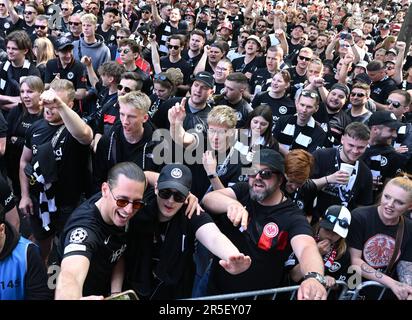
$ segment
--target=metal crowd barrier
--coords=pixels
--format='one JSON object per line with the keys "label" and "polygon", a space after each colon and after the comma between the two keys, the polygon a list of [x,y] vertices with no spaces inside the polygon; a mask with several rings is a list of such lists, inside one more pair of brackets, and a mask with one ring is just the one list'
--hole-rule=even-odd
{"label": "metal crowd barrier", "polygon": [[[251,298],[248,300],[256,300],[260,297],[267,296],[264,300],[276,300],[278,294],[290,294],[289,300],[297,300],[297,292],[300,286],[294,286],[279,288],[251,291],[237,293],[218,295],[209,296],[187,299],[188,300],[235,300],[243,298]],[[331,292],[335,293],[339,290],[338,300],[344,300],[347,295],[348,289],[347,283],[343,281],[337,281],[335,287],[327,290],[328,298]]]}
{"label": "metal crowd barrier", "polygon": [[351,296],[350,300],[361,300],[362,296],[360,294],[361,290],[365,289],[366,288],[375,287],[380,288],[382,289],[377,299],[375,300],[381,300],[386,291],[387,287],[375,281],[368,281],[361,283],[354,291],[348,291],[348,295],[349,293]]}

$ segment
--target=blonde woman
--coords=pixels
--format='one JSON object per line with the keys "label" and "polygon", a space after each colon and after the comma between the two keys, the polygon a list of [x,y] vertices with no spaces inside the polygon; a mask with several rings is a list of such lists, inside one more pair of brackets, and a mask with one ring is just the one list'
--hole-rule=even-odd
{"label": "blonde woman", "polygon": [[41,74],[41,78],[43,82],[45,78],[46,63],[50,60],[55,58],[54,48],[52,43],[49,39],[45,37],[40,37],[42,38],[37,38],[34,42],[33,48],[33,52],[36,58],[36,66],[39,70]]}

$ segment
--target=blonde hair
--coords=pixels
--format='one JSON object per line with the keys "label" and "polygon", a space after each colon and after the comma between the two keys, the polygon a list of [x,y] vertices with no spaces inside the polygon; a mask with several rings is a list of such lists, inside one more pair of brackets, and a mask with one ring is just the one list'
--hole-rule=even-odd
{"label": "blonde hair", "polygon": [[135,108],[136,109],[144,111],[145,115],[147,113],[151,105],[151,101],[149,97],[145,94],[140,91],[131,91],[123,96],[119,97],[119,102],[123,104],[127,104]]}
{"label": "blonde hair", "polygon": [[87,13],[89,14],[86,14],[82,15],[80,19],[82,23],[90,23],[96,25],[97,23],[97,17],[93,14]]}
{"label": "blonde hair", "polygon": [[237,117],[235,111],[231,107],[224,105],[218,105],[213,108],[209,113],[207,118],[207,122],[209,125],[212,124],[224,126],[226,126],[231,129],[235,128],[237,123]]}
{"label": "blonde hair", "polygon": [[74,101],[75,97],[75,89],[73,83],[65,79],[56,79],[51,82],[50,87],[52,89],[59,92],[65,92],[69,101],[67,102],[71,102]]}
{"label": "blonde hair", "polygon": [[47,38],[43,37],[39,38],[37,38],[34,42],[34,46],[37,46],[36,55],[36,67],[42,64],[44,64],[48,61],[55,58],[54,49],[52,42]]}

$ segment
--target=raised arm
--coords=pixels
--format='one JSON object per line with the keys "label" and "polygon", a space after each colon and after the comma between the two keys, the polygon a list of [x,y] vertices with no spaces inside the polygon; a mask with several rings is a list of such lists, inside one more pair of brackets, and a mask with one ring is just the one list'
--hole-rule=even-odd
{"label": "raised arm", "polygon": [[402,70],[404,59],[406,46],[406,42],[398,41],[396,44],[396,48],[398,51],[398,53],[395,64],[395,74],[393,78],[393,79],[396,83],[398,85],[402,82],[403,78],[403,75]]}
{"label": "raised arm", "polygon": [[11,21],[14,23],[12,24],[16,24],[20,18],[10,0],[5,0],[4,5],[5,3],[6,8],[7,8],[10,15]]}
{"label": "raised arm", "polygon": [[204,48],[204,50],[201,58],[195,68],[193,72],[194,76],[195,75],[200,72],[205,71],[208,55],[209,49],[210,51],[210,46],[208,45],[207,44]]}
{"label": "raised arm", "polygon": [[84,145],[90,145],[93,139],[93,134],[92,130],[80,117],[77,113],[73,111],[70,107],[66,105],[53,89],[50,89],[42,93],[41,98],[43,104],[48,104],[48,106],[54,106],[58,111],[67,129],[74,138],[80,143]]}
{"label": "raised arm", "polygon": [[99,79],[93,67],[92,62],[92,58],[87,56],[83,56],[81,60],[81,64],[82,62],[86,67],[88,77],[89,81],[93,88],[96,88],[96,85],[99,81]]}
{"label": "raised arm", "polygon": [[61,269],[57,281],[55,296],[55,300],[79,300],[82,296],[83,285],[89,270],[90,264],[89,259],[83,256],[77,255],[74,255],[63,258],[61,265]]}
{"label": "raised arm", "polygon": [[156,41],[156,38],[154,34],[152,34],[150,39],[151,51],[152,62],[154,69],[155,74],[159,74],[162,71],[160,65],[160,57],[158,51],[158,45]]}
{"label": "raised arm", "polygon": [[168,114],[168,119],[170,123],[170,132],[171,136],[175,143],[184,147],[187,147],[195,143],[196,143],[196,138],[193,134],[187,133],[183,127],[183,122],[186,116],[185,106],[186,102],[186,98],[183,98],[181,102],[176,104],[175,106],[169,109]]}
{"label": "raised arm", "polygon": [[151,6],[152,15],[153,21],[156,27],[160,25],[162,23],[162,19],[159,14],[158,7],[157,9],[156,1],[154,0],[146,0],[146,3],[150,4]]}

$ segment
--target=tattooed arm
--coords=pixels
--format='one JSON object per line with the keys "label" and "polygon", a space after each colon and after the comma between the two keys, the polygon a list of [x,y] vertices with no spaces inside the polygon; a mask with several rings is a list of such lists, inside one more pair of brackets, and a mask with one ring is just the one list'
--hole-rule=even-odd
{"label": "tattooed arm", "polygon": [[[386,286],[392,290],[399,300],[404,300],[408,299],[408,296],[412,295],[412,286],[395,280],[370,266],[362,259],[362,251],[353,248],[349,248],[351,259],[352,264],[360,267],[362,277],[366,278],[366,279],[378,282]],[[412,271],[412,263],[408,269],[409,278],[411,279]]]}
{"label": "tattooed arm", "polygon": [[[397,267],[397,272],[398,278],[401,283],[406,284],[409,286],[412,286],[412,262],[408,261],[404,261],[402,260],[398,262]],[[412,300],[412,294],[410,293],[407,298],[408,300]]]}

